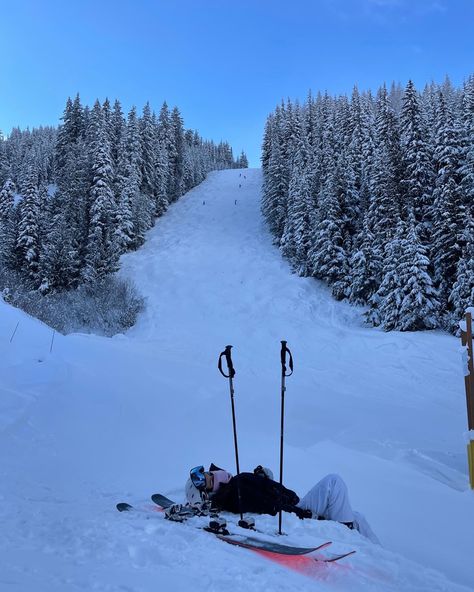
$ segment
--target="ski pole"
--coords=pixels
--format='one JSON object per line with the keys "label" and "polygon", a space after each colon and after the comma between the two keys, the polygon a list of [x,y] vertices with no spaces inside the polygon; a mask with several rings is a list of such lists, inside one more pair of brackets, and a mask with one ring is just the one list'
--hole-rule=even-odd
{"label": "ski pole", "polygon": [[[236,423],[234,400],[234,393],[233,380],[235,373],[231,356],[231,345],[227,345],[224,351],[220,354],[218,362],[218,368],[220,372],[224,377],[229,379],[229,381],[233,426],[234,444],[236,461],[237,481],[237,488],[238,502],[240,517],[239,526],[246,527],[248,528],[248,524],[243,518],[241,497],[239,476],[240,474],[238,449]],[[225,358],[227,364],[228,374],[225,373],[222,368],[222,359]]]}
{"label": "ski pole", "polygon": [[[281,340],[281,364],[282,368],[281,375],[281,419],[280,442],[280,485],[283,485],[283,454],[284,432],[284,398],[286,389],[285,378],[293,373],[293,360],[291,352],[287,346],[287,341]],[[279,528],[278,533],[282,535],[281,525],[282,527],[282,510],[280,507],[279,516]],[[286,363],[287,353],[289,357],[289,364],[290,372],[287,373]]]}

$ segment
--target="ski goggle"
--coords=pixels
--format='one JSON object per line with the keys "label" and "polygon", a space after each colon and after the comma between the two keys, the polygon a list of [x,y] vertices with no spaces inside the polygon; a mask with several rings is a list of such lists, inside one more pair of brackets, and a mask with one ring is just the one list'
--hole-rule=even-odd
{"label": "ski goggle", "polygon": [[203,465],[192,468],[190,471],[190,478],[194,486],[200,491],[205,489],[206,485],[206,482]]}

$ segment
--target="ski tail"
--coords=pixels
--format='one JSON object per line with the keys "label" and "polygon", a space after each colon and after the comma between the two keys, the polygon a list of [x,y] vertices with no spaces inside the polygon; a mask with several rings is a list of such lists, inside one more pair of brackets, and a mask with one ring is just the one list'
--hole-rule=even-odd
{"label": "ski tail", "polygon": [[116,504],[116,509],[120,512],[143,513],[148,515],[152,514],[156,514],[158,512],[162,512],[161,508],[155,505],[149,504],[142,506],[137,507],[125,502],[120,503]]}
{"label": "ski tail", "polygon": [[174,505],[176,505],[176,502],[159,493],[156,493],[151,496],[152,501],[159,506],[164,509],[166,509]]}

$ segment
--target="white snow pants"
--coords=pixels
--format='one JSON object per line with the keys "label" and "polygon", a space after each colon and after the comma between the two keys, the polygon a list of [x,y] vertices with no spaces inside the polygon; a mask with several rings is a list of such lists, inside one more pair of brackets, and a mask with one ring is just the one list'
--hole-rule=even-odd
{"label": "white snow pants", "polygon": [[350,504],[347,486],[341,477],[336,474],[329,474],[318,482],[299,502],[298,506],[304,509],[311,510],[314,518],[318,517],[339,522],[353,522],[355,527],[360,533],[368,538],[373,542],[380,544],[377,537],[373,532],[364,516],[360,513],[353,510]]}
{"label": "white snow pants", "polygon": [[336,474],[329,474],[318,482],[299,502],[298,506],[304,509],[311,510],[314,517],[319,517],[340,522],[354,522],[354,513],[350,505],[347,486],[341,477]]}

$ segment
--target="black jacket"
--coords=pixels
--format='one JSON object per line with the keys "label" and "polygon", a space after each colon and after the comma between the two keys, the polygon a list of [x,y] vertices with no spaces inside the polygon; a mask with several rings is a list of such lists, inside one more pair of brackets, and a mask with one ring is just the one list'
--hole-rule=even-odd
{"label": "black jacket", "polygon": [[[297,494],[269,478],[251,473],[242,473],[234,477],[226,484],[221,484],[218,490],[212,497],[212,505],[216,508],[234,513],[254,513],[275,515],[281,510],[299,514],[303,511],[295,506],[299,501]],[[238,491],[238,483],[240,488],[241,506],[239,506]]]}

